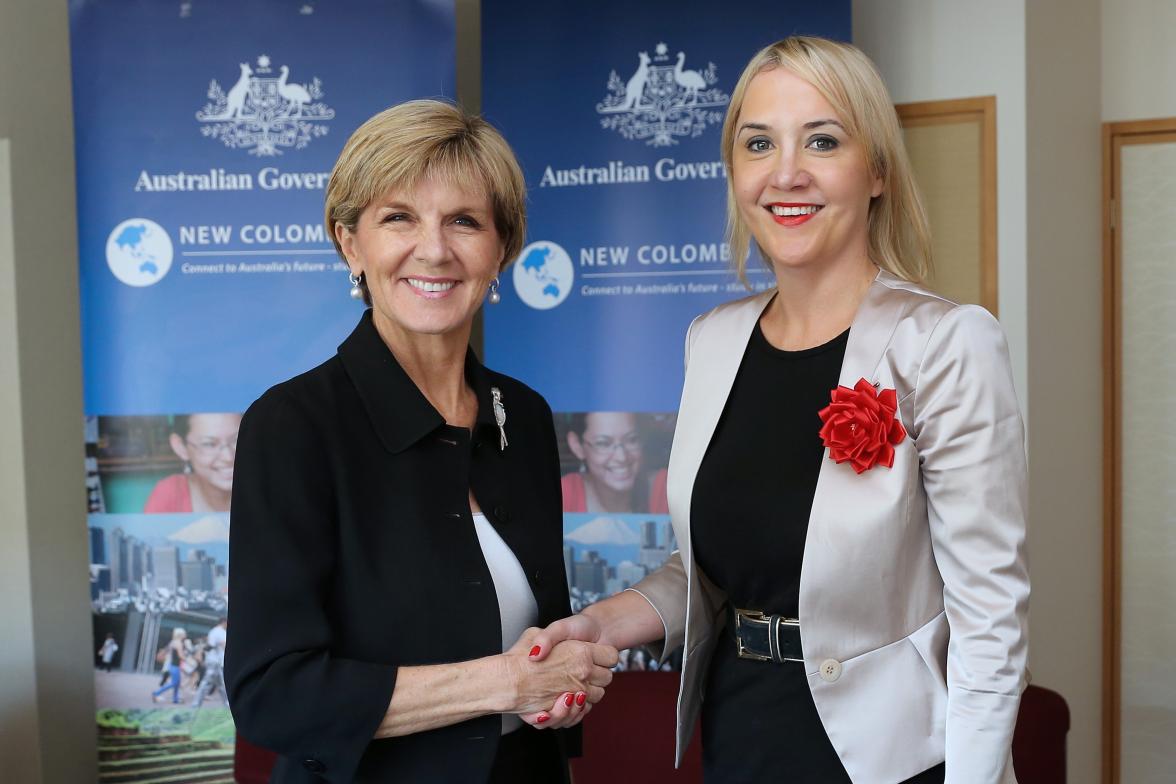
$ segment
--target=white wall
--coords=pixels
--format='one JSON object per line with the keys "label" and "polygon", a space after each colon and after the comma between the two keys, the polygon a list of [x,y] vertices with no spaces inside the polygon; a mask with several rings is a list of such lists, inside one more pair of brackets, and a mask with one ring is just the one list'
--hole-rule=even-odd
{"label": "white wall", "polygon": [[1176,46],[1173,36],[1176,31],[1176,4],[1170,0],[1102,0],[1101,9],[1102,33],[1102,120],[1107,121],[1134,120],[1176,116]]}
{"label": "white wall", "polygon": [[1025,119],[1025,75],[1024,0],[993,0],[981,3],[958,0],[854,0],[853,5],[853,42],[867,53],[877,65],[896,103],[995,95],[997,99],[997,195],[999,316],[1009,340],[1015,384],[1025,413],[1028,418],[1028,354],[1026,282]]}
{"label": "white wall", "polygon": [[0,7],[0,139],[7,140],[12,200],[0,209],[0,299],[0,631],[0,778],[7,784],[72,784],[94,780],[96,763],[91,620],[88,599],[86,519],[82,491],[84,483],[74,168],[67,4],[37,0],[5,0]]}

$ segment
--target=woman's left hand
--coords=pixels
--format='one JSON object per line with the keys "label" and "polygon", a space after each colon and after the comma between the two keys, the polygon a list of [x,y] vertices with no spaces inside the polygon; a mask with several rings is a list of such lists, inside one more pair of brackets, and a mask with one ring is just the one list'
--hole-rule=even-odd
{"label": "woman's left hand", "polygon": [[551,709],[537,713],[520,715],[521,720],[538,729],[560,729],[576,726],[592,708],[592,703],[588,701],[584,692],[561,694]]}

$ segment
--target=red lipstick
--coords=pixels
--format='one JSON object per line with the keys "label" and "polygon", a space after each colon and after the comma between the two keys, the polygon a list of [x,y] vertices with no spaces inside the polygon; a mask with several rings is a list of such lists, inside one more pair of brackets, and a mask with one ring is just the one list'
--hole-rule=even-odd
{"label": "red lipstick", "polygon": [[[778,202],[769,204],[766,208],[772,216],[773,220],[778,224],[787,227],[793,227],[801,225],[805,223],[816,215],[824,206],[810,203],[780,203]],[[777,215],[773,210],[774,207],[816,207],[814,211],[807,213],[796,215]]]}

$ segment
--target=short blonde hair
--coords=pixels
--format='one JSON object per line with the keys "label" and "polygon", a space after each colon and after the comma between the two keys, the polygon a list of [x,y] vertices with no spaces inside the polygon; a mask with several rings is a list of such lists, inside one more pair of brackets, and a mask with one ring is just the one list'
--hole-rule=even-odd
{"label": "short blonde hair", "polygon": [[[522,249],[526,231],[525,182],[520,166],[503,136],[481,117],[467,113],[456,104],[439,100],[413,100],[390,107],[368,119],[349,137],[331,173],[325,196],[325,219],[327,231],[341,258],[344,254],[334,231],[337,223],[354,232],[361,213],[372,201],[395,189],[411,189],[428,177],[439,177],[448,182],[482,189],[491,202],[495,225],[504,251],[500,269],[514,259]],[[367,301],[366,281],[360,283]]]}
{"label": "short blonde hair", "polygon": [[812,84],[834,109],[849,135],[863,143],[870,176],[883,180],[883,192],[871,201],[868,217],[869,253],[872,262],[901,278],[919,283],[931,272],[931,244],[929,224],[913,175],[891,98],[874,65],[865,54],[852,45],[817,37],[792,36],[765,47],[750,60],[732,94],[722,132],[722,156],[727,172],[728,212],[728,241],[739,276],[746,284],[746,263],[752,236],[738,209],[734,193],[732,163],[738,121],[749,84],[758,73],[776,68],[784,68]]}

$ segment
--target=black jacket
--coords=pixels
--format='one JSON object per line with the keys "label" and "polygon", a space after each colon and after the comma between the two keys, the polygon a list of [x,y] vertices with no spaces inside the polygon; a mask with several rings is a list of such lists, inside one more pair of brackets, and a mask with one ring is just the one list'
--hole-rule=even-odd
{"label": "black jacket", "polygon": [[[401,738],[372,740],[395,688],[398,666],[456,662],[501,653],[503,645],[496,593],[475,532],[467,496],[470,488],[491,523],[522,563],[537,601],[540,626],[571,613],[563,564],[559,464],[551,411],[542,397],[516,380],[485,370],[470,351],[465,376],[477,394],[479,410],[474,430],[448,426],[405,373],[377,333],[369,310],[335,357],[315,369],[270,389],[247,410],[240,428],[232,499],[230,607],[226,671],[233,716],[243,737],[279,753],[273,782],[485,782],[498,745],[500,720],[496,714]],[[501,390],[509,445],[501,451],[491,403],[491,387]],[[578,746],[578,735],[561,733],[561,744]]]}

